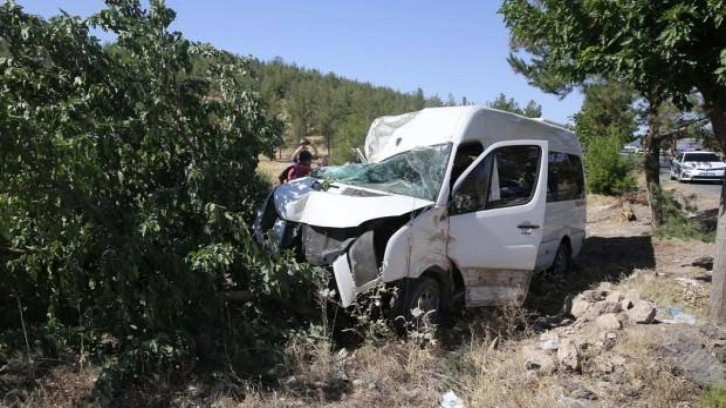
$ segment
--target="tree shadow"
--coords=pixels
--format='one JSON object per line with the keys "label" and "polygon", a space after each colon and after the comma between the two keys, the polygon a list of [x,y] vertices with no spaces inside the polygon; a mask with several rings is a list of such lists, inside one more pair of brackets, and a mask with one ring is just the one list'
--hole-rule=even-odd
{"label": "tree shadow", "polygon": [[601,282],[617,282],[633,273],[637,269],[647,269],[654,268],[656,264],[651,236],[617,237],[601,237],[597,236],[587,238],[579,255],[575,261],[571,270],[566,276],[554,277],[544,273],[534,277],[530,286],[529,294],[524,307],[541,315],[548,316],[556,315],[562,311],[567,296],[575,296],[583,291],[591,288]]}

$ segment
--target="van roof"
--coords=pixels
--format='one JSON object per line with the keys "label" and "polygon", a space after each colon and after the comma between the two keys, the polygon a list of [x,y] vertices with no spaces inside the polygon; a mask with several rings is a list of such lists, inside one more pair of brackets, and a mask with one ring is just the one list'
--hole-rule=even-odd
{"label": "van roof", "polygon": [[527,139],[549,140],[550,149],[567,153],[581,155],[581,147],[574,133],[561,125],[542,119],[534,119],[482,106],[460,106],[454,107],[428,108],[418,111],[400,115],[380,117],[374,120],[366,137],[365,152],[370,161],[378,161],[404,151],[417,147],[449,143],[458,144],[471,141],[482,141],[487,146],[493,143],[506,140]]}

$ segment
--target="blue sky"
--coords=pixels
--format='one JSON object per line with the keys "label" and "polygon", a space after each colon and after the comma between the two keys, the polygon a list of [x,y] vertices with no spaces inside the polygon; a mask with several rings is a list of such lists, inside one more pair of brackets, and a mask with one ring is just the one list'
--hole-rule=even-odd
{"label": "blue sky", "polygon": [[[167,4],[177,12],[177,19],[171,28],[183,32],[188,39],[208,42],[220,48],[242,55],[250,55],[267,61],[278,56],[298,65],[408,92],[421,88],[428,95],[438,94],[445,101],[450,92],[458,100],[463,96],[480,104],[493,100],[501,91],[524,105],[532,98],[543,106],[543,117],[564,123],[581,108],[582,96],[576,92],[562,100],[531,87],[523,77],[514,74],[506,61],[508,53],[508,33],[497,10],[501,2],[490,0],[451,0],[447,1],[381,0],[357,1],[331,0],[298,1],[286,0],[241,1],[227,0],[167,0]],[[104,6],[101,0],[16,0],[26,11],[48,17],[62,9],[72,14],[87,16]]]}

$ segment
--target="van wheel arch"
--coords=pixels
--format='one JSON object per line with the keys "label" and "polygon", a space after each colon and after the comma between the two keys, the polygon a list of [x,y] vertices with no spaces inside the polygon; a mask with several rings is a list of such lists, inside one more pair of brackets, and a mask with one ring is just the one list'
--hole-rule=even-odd
{"label": "van wheel arch", "polygon": [[453,280],[449,273],[440,267],[434,266],[426,269],[418,278],[405,278],[400,280],[396,285],[399,291],[395,302],[394,309],[394,313],[403,313],[409,311],[403,310],[410,301],[409,297],[418,285],[421,280],[433,280],[438,284],[440,291],[440,308],[445,310],[449,307],[453,285]]}

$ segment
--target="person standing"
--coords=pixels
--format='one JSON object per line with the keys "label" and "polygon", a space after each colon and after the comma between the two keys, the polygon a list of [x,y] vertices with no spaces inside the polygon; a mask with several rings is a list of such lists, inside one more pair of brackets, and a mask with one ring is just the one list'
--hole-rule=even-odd
{"label": "person standing", "polygon": [[310,142],[308,138],[303,138],[300,143],[297,149],[293,152],[292,156],[292,160],[294,163],[298,163],[300,159],[301,152],[309,152],[311,148],[314,153],[314,158],[317,158],[319,154],[315,145]]}

